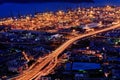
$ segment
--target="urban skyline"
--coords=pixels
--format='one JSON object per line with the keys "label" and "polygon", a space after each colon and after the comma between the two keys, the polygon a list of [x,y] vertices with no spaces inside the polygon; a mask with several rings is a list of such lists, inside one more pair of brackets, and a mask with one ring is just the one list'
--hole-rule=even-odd
{"label": "urban skyline", "polygon": [[[63,6],[61,9],[57,6],[60,2],[55,3],[51,2],[52,3],[40,3],[44,11],[45,7],[49,7],[49,10],[40,12],[39,10],[40,6],[33,6],[37,4],[30,6],[28,2],[23,4],[14,3],[2,4],[0,5],[0,9],[3,9],[3,13],[0,14],[1,18],[0,19],[0,64],[1,62],[0,69],[0,79],[5,80],[97,80],[120,79],[120,7],[116,0],[117,5],[111,5],[112,1],[110,2],[101,2],[98,0],[98,2],[90,0],[87,0],[81,3],[81,2],[77,4],[73,3],[69,3],[63,2],[59,5],[69,5],[68,8]],[[25,8],[22,4],[27,6],[26,8],[31,9],[30,7],[36,7],[35,11],[31,10],[32,13],[25,14],[18,10],[16,11],[18,5],[21,9]],[[15,10],[14,12],[6,13],[4,18],[4,12],[5,14],[7,7],[10,11],[10,9]],[[82,6],[82,8],[80,4],[89,4],[91,5]],[[10,7],[8,8],[8,6],[12,5],[16,8]],[[98,6],[99,2],[104,4],[99,5]],[[50,8],[56,9],[51,11]],[[11,2],[14,0],[10,0],[7,2]],[[53,4],[57,4],[55,8]],[[17,16],[13,14],[17,12]],[[93,1],[90,3],[87,1]],[[23,10],[27,12],[27,9]]]}

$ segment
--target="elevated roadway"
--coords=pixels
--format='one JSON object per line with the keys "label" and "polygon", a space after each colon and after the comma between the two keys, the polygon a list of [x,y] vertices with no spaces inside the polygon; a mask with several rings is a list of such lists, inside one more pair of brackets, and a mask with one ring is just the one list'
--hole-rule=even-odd
{"label": "elevated roadway", "polygon": [[[41,72],[43,68],[47,67],[45,66],[49,67],[49,69],[46,70],[51,70],[54,68],[50,66],[50,68],[49,65],[48,64],[54,59],[56,58],[66,49],[74,42],[77,40],[90,36],[100,33],[115,29],[120,27],[120,24],[116,24],[118,25],[112,25],[114,26],[104,28],[102,29],[87,33],[83,34],[69,40],[64,43],[54,51],[54,52],[47,56],[47,58],[40,63],[38,64],[32,69],[25,73],[18,76],[13,79],[14,80],[32,80],[39,75],[40,76],[42,76],[44,74],[46,73]],[[56,60],[55,65],[57,62]],[[39,73],[41,74],[38,74]]]}

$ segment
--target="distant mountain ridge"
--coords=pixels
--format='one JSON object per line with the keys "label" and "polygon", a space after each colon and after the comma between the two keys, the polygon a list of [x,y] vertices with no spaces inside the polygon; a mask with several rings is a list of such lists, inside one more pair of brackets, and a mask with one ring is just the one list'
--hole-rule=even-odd
{"label": "distant mountain ridge", "polygon": [[0,0],[0,3],[31,3],[31,2],[33,3],[42,2],[40,3],[45,2],[66,2],[75,3],[88,2],[94,2],[94,0]]}

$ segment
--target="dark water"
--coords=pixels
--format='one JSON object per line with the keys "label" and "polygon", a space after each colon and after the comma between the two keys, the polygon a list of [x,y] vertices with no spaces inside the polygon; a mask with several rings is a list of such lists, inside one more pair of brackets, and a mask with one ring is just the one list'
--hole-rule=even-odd
{"label": "dark water", "polygon": [[7,17],[12,16],[10,15],[17,16],[19,15],[17,14],[24,15],[29,14],[33,14],[37,11],[38,12],[53,11],[62,10],[66,10],[68,8],[75,8],[79,6],[81,7],[85,7],[98,6],[112,5],[116,5],[119,6],[120,4],[120,0],[95,0],[95,2],[93,3],[81,3],[77,4],[71,3],[60,3],[56,2],[46,3],[30,3],[26,4],[28,3],[24,4],[13,3],[9,3],[1,4],[0,7],[0,18]]}

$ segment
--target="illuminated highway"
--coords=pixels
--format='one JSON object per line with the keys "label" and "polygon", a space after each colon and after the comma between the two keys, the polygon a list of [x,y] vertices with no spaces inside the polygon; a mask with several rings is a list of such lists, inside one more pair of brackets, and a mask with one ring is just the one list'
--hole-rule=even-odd
{"label": "illuminated highway", "polygon": [[[42,77],[40,76],[45,75],[48,73],[49,73],[50,70],[54,69],[54,68],[57,63],[57,60],[56,60],[59,55],[66,49],[74,42],[79,39],[87,37],[93,35],[107,31],[118,28],[119,26],[120,28],[120,24],[119,24],[109,27],[99,30],[94,31],[92,32],[86,33],[77,37],[71,39],[67,41],[58,48],[52,53],[47,56],[48,57],[41,62],[35,64],[37,64],[35,67],[28,71],[14,78],[13,80],[31,80],[37,77],[38,76]],[[51,66],[52,65],[47,65],[50,64],[53,60],[55,65]]]}

